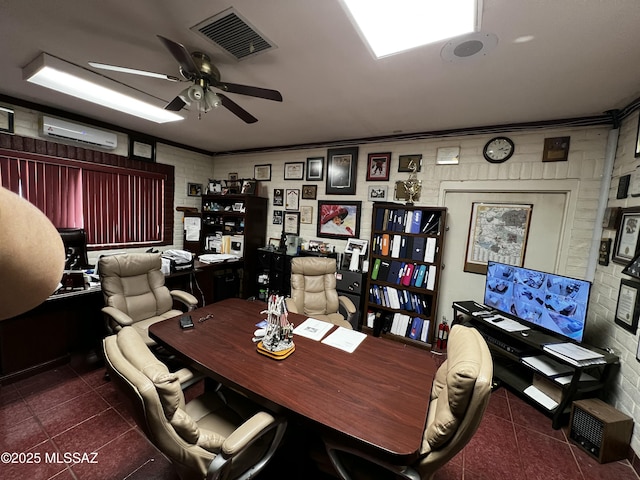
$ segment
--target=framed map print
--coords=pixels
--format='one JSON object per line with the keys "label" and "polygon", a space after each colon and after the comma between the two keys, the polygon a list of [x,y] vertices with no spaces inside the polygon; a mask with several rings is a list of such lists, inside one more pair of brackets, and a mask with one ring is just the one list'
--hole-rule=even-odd
{"label": "framed map print", "polygon": [[468,239],[464,267],[464,271],[468,272],[486,274],[488,261],[494,261],[510,265],[523,266],[533,204],[507,204],[474,202],[472,206]]}

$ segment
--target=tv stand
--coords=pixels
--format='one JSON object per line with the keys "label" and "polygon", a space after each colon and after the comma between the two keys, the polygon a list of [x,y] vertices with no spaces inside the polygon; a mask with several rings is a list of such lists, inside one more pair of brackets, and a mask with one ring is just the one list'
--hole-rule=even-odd
{"label": "tv stand", "polygon": [[[565,342],[561,337],[535,329],[531,329],[524,332],[508,332],[477,315],[489,308],[472,301],[455,301],[452,306],[454,315],[453,324],[460,323],[476,328],[486,340],[492,355],[494,366],[494,380],[506,385],[521,397],[539,409],[552,419],[552,427],[559,430],[564,420],[568,418],[573,400],[598,396],[606,385],[613,371],[619,364],[619,357],[608,352],[582,344],[585,348],[603,355],[605,363],[594,365],[576,366],[553,355],[544,350],[544,345]],[[544,362],[549,362],[559,369],[553,372],[544,371],[531,365],[531,357]],[[539,391],[552,399],[551,405],[544,396],[534,398],[530,395]],[[516,317],[509,317],[517,321]]]}

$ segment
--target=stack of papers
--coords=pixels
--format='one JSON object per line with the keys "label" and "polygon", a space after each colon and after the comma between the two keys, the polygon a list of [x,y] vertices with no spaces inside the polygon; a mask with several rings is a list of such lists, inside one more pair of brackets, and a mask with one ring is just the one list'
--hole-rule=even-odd
{"label": "stack of papers", "polygon": [[586,366],[607,363],[603,355],[569,342],[565,343],[551,344],[544,345],[543,350],[567,362],[577,366]]}
{"label": "stack of papers", "polygon": [[524,357],[520,360],[525,364],[539,371],[548,377],[552,377],[573,372],[573,369],[567,365],[561,364],[545,356],[533,356],[529,357]]}
{"label": "stack of papers", "polygon": [[228,254],[203,254],[198,257],[201,262],[208,263],[219,263],[233,260],[233,261],[241,259],[236,255]]}
{"label": "stack of papers", "polygon": [[328,322],[321,321],[313,318],[307,318],[306,320],[296,327],[293,330],[294,335],[298,335],[318,341],[322,339],[326,333],[334,327],[334,325]]}

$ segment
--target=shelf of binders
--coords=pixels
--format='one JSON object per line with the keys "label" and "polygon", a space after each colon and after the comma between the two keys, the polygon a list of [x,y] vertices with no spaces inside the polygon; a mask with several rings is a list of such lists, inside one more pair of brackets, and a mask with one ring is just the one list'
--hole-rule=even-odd
{"label": "shelf of binders", "polygon": [[446,218],[446,208],[409,206],[390,203],[375,203],[372,218],[373,227],[370,245],[371,268],[367,283],[368,298],[367,309],[369,313],[367,325],[374,333],[423,347],[428,346],[434,341],[435,321]]}

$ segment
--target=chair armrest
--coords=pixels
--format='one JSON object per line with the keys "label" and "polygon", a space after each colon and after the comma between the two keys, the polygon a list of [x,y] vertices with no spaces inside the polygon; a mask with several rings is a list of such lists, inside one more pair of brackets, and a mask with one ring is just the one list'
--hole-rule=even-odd
{"label": "chair armrest", "polygon": [[222,452],[226,455],[235,455],[277,425],[277,420],[270,414],[260,411],[247,420],[229,435],[225,440],[222,446]]}
{"label": "chair armrest", "polygon": [[[347,315],[345,320],[353,327],[354,323],[354,318],[356,314],[356,308],[352,300],[345,296],[339,296],[338,299],[340,304],[345,310]],[[357,322],[356,325],[354,328],[357,328]]]}
{"label": "chair armrest", "polygon": [[292,298],[288,297],[285,299],[286,306],[288,311],[292,313],[299,313],[296,305]]}
{"label": "chair armrest", "polygon": [[[373,464],[385,469],[395,474],[396,477],[402,478],[408,480],[421,480],[420,474],[416,470],[409,466],[403,465],[394,465],[383,461],[371,455],[365,453],[356,449],[335,443],[325,437],[324,441],[326,450],[336,471],[342,480],[351,480],[348,471],[353,469],[358,470],[358,464],[367,463]],[[350,470],[340,461],[340,452],[344,452],[349,454]]]}
{"label": "chair armrest", "polygon": [[198,301],[195,296],[187,292],[179,290],[171,290],[170,293],[173,299],[177,300],[183,304],[187,307],[189,311],[194,310],[198,303]]}
{"label": "chair armrest", "polygon": [[129,326],[133,324],[133,320],[131,317],[119,310],[114,307],[107,306],[102,308],[102,312],[110,317],[118,324],[122,326]]}
{"label": "chair armrest", "polygon": [[284,417],[275,418],[266,412],[259,412],[247,420],[225,439],[222,445],[220,453],[216,455],[209,465],[206,478],[210,480],[216,480],[222,477],[227,467],[228,463],[232,461],[234,457],[270,432],[275,428],[269,447],[260,460],[255,463],[244,473],[242,478],[253,478],[269,461],[277,449],[284,435],[287,423]]}
{"label": "chair armrest", "polygon": [[345,296],[338,296],[339,303],[343,306],[350,316],[351,315],[356,313],[356,308],[352,300]]}

